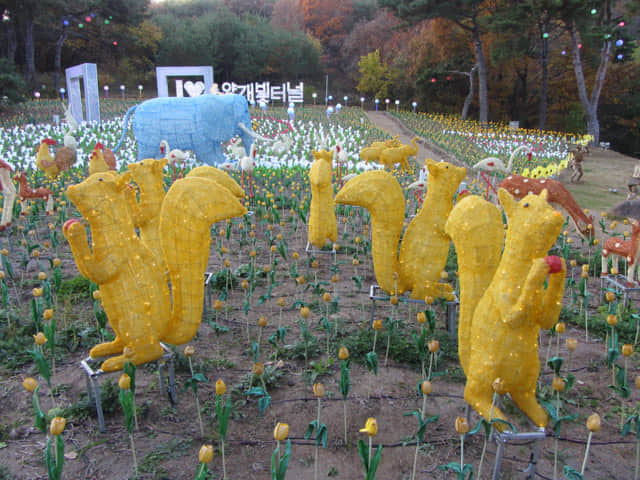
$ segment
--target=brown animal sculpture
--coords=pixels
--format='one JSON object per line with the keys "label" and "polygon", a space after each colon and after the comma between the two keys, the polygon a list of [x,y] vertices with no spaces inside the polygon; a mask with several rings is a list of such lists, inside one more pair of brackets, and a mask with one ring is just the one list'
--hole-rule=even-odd
{"label": "brown animal sculpture", "polygon": [[608,272],[608,257],[611,256],[613,261],[613,268],[617,268],[618,262],[618,257],[622,257],[626,259],[628,263],[627,280],[629,285],[635,285],[635,272],[640,254],[640,224],[635,219],[632,223],[632,234],[630,240],[622,240],[618,237],[610,237],[604,243],[601,254],[602,260],[602,276],[606,276]]}
{"label": "brown animal sculpture", "polygon": [[14,180],[18,181],[19,185],[18,192],[18,196],[21,203],[22,213],[26,213],[26,201],[29,199],[44,199],[46,203],[45,211],[49,214],[53,213],[53,192],[47,188],[39,187],[34,189],[28,186],[25,172],[22,172],[14,176]]}
{"label": "brown animal sculpture", "polygon": [[552,205],[562,207],[569,215],[572,219],[577,229],[584,237],[590,238],[594,235],[593,224],[593,216],[587,216],[575,200],[572,195],[561,182],[550,179],[539,179],[529,178],[518,175],[509,175],[497,186],[507,191],[517,199],[521,199],[530,193],[538,195],[544,190],[548,191],[547,201]]}
{"label": "brown animal sculpture", "polygon": [[0,184],[3,196],[2,216],[0,222],[0,231],[3,230],[11,224],[12,219],[13,207],[17,194],[15,187],[11,179],[11,173],[13,170],[12,166],[0,159]]}
{"label": "brown animal sculpture", "polygon": [[383,141],[379,142],[374,142],[368,147],[363,148],[360,153],[360,159],[367,162],[371,162],[372,161],[378,163],[380,162],[380,154],[384,149],[398,147],[402,144],[397,140],[399,136],[395,135],[392,140]]}
{"label": "brown animal sculpture", "polygon": [[418,147],[416,143],[419,137],[414,137],[411,141],[411,145],[401,145],[397,147],[387,148],[380,153],[380,162],[390,169],[394,167],[395,164],[400,164],[404,171],[408,171],[409,167],[408,158],[411,156],[416,156],[418,152]]}

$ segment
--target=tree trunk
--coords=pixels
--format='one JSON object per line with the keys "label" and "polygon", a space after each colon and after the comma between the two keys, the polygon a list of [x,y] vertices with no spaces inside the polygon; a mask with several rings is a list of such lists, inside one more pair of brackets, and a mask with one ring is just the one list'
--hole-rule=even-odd
{"label": "tree trunk", "polygon": [[546,125],[548,101],[548,65],[549,61],[548,54],[548,39],[544,38],[542,40],[541,63],[541,86],[540,93],[539,116],[539,130],[544,130]]}
{"label": "tree trunk", "polygon": [[475,75],[476,66],[474,66],[469,73],[464,74],[469,76],[469,91],[465,99],[461,114],[462,120],[466,120],[468,116],[468,113],[472,99],[475,94],[475,79],[474,75]]}
{"label": "tree trunk", "polygon": [[63,45],[66,40],[68,36],[68,31],[66,27],[64,27],[56,43],[54,65],[55,69],[54,74],[54,91],[58,92],[61,73],[61,57]]}
{"label": "tree trunk", "polygon": [[31,14],[25,19],[24,38],[25,60],[25,72],[24,74],[26,83],[28,84],[30,88],[35,88],[37,82],[35,64],[35,48],[33,32],[34,22],[33,14]]}
{"label": "tree trunk", "polygon": [[482,42],[480,34],[480,30],[475,17],[473,20],[473,26],[472,35],[476,59],[476,64],[478,68],[479,98],[479,120],[481,124],[486,125],[488,122],[488,98],[487,75],[487,68],[484,56]]}
{"label": "tree trunk", "polygon": [[11,63],[15,63],[16,58],[17,44],[17,38],[15,25],[15,21],[11,18],[9,21],[5,22],[6,26],[7,44],[7,58]]}
{"label": "tree trunk", "polygon": [[579,98],[584,110],[585,116],[587,120],[587,126],[588,134],[593,136],[592,145],[598,146],[600,142],[599,122],[597,117],[599,98],[603,87],[610,58],[612,46],[612,39],[606,39],[603,43],[600,55],[600,62],[594,79],[594,83],[590,98],[588,94],[581,61],[577,28],[574,21],[569,28],[572,47],[573,64],[576,77]]}

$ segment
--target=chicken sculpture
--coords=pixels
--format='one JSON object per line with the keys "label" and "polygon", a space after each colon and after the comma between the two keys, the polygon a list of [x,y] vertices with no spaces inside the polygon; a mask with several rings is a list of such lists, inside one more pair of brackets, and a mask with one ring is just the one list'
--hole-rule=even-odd
{"label": "chicken sculpture", "polygon": [[55,140],[47,138],[42,140],[37,150],[36,161],[37,167],[44,172],[47,177],[51,179],[55,179],[59,173],[59,169],[54,158],[51,154],[49,147],[56,144]]}
{"label": "chicken sculpture", "polygon": [[97,142],[90,157],[89,166],[89,176],[100,172],[115,171],[115,157],[110,149],[104,149],[104,144]]}
{"label": "chicken sculpture", "polygon": [[39,169],[42,170],[49,179],[54,180],[61,172],[69,169],[76,162],[76,155],[75,146],[71,147],[65,145],[58,148],[55,153],[55,157],[51,152],[50,147],[54,146],[57,142],[51,138],[42,139],[42,141],[38,148],[36,158],[36,164]]}

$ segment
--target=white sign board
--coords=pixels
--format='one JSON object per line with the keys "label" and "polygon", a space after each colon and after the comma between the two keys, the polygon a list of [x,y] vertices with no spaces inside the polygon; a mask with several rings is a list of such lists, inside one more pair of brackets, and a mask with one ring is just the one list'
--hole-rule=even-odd
{"label": "white sign board", "polygon": [[[168,93],[169,77],[175,77],[176,92],[176,96],[183,97],[185,93],[189,96],[195,96],[209,92],[213,85],[213,68],[210,66],[171,66],[167,67],[156,67],[157,85],[158,97],[169,97]],[[199,77],[203,80],[184,82],[184,77]]]}
{"label": "white sign board", "polygon": [[80,87],[80,80],[82,80],[85,100],[86,121],[100,123],[100,114],[98,88],[97,69],[96,64],[90,63],[85,63],[65,69],[67,90],[71,113],[76,121],[79,123],[85,120],[83,113],[82,102],[82,93]]}

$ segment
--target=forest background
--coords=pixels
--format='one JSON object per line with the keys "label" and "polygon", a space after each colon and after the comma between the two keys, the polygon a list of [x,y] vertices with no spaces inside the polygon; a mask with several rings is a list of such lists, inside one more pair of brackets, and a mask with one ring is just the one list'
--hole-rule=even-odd
{"label": "forest background", "polygon": [[315,91],[318,103],[325,103],[325,90],[337,100],[354,106],[363,95],[365,108],[373,108],[373,99],[387,100],[408,110],[414,101],[419,111],[457,114],[482,121],[520,121],[520,127],[593,134],[597,142],[609,142],[615,150],[640,158],[640,52],[636,47],[640,32],[640,0],[228,0],[163,1],[131,0],[0,0],[0,97],[5,97],[0,110],[39,93],[44,97],[54,97],[64,84],[64,68],[84,62],[98,63],[99,85],[110,85],[114,94],[122,84],[129,96],[155,96],[155,67],[166,65],[212,65],[216,82],[305,82],[305,101],[310,104]]}

